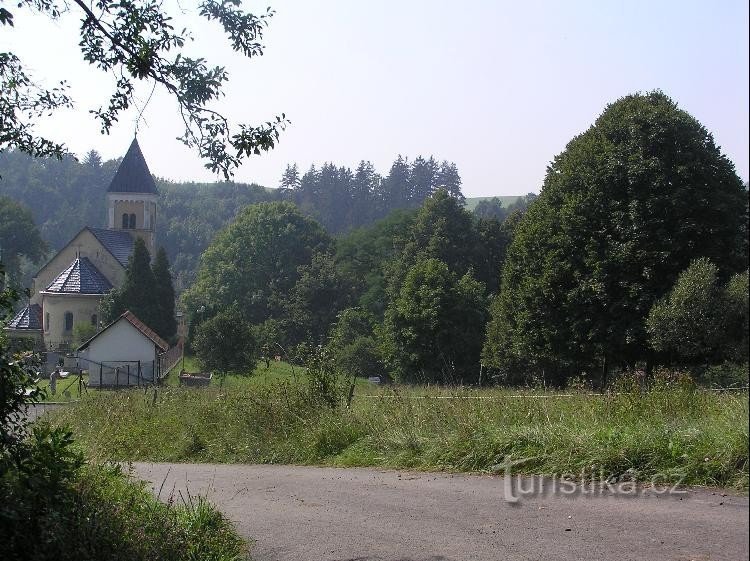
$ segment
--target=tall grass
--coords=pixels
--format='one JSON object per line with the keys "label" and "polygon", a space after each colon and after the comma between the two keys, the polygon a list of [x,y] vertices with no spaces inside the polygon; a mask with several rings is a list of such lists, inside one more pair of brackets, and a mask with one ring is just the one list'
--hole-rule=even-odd
{"label": "tall grass", "polygon": [[511,460],[527,459],[517,470],[530,473],[603,473],[614,477],[625,474],[645,481],[655,475],[692,484],[748,488],[748,393],[725,394],[701,391],[689,385],[667,384],[642,391],[635,387],[620,393],[602,395],[545,393],[529,391],[416,388],[358,388],[351,406],[326,407],[313,397],[303,383],[279,382],[248,387],[194,389],[172,388],[98,393],[55,414],[55,423],[69,423],[89,454],[98,459],[165,461],[320,464],[488,472]]}

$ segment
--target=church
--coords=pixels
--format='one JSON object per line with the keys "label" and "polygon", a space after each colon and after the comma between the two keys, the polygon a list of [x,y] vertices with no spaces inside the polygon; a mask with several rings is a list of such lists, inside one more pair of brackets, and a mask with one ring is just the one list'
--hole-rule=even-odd
{"label": "church", "polygon": [[51,351],[65,351],[70,349],[73,341],[73,329],[76,324],[87,323],[99,330],[101,326],[99,306],[102,299],[109,292],[123,283],[128,259],[133,251],[135,239],[142,238],[151,255],[154,256],[158,190],[136,139],[134,139],[109,186],[106,193],[107,207],[106,228],[85,227],[37,272],[34,278],[28,305],[18,312],[7,328],[9,337],[32,338],[38,347]]}

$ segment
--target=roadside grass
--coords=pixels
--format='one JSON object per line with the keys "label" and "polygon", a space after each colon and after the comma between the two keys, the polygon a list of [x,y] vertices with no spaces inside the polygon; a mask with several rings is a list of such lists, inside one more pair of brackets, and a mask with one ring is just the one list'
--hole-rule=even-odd
{"label": "roadside grass", "polygon": [[[275,383],[286,382],[297,384],[303,380],[307,369],[301,366],[296,366],[284,361],[270,361],[268,367],[263,361],[259,361],[252,373],[240,374],[228,374],[223,381],[219,375],[215,374],[211,381],[211,387],[236,388],[255,388]],[[164,380],[164,385],[175,387],[179,385],[179,373],[183,365],[179,363]],[[184,369],[189,372],[198,372],[202,369],[197,359],[192,356],[186,356],[184,362]],[[362,378],[355,378],[355,387],[365,389],[378,387],[373,384]]]}
{"label": "roadside grass", "polygon": [[688,385],[665,384],[647,391],[636,388],[616,394],[596,395],[498,389],[357,386],[351,407],[326,407],[303,376],[295,380],[281,375],[267,383],[228,384],[201,389],[165,388],[99,393],[54,413],[52,419],[59,424],[69,424],[89,455],[100,460],[242,463],[283,463],[346,466],[372,466],[426,470],[493,472],[511,460],[527,460],[511,471],[520,473],[625,476],[646,482],[655,477],[685,484],[748,488],[748,393],[707,392]]}
{"label": "roadside grass", "polygon": [[[10,469],[0,482],[0,496],[3,500],[3,559],[23,559],[103,559],[129,561],[179,561],[187,559],[214,561],[237,561],[250,559],[247,545],[227,519],[202,496],[155,497],[143,482],[136,481],[115,465],[93,464],[76,467],[52,444],[39,446],[40,459],[31,458],[31,462],[42,461],[30,478],[23,470]],[[62,469],[66,475],[51,471],[47,479],[38,475],[55,467]]]}

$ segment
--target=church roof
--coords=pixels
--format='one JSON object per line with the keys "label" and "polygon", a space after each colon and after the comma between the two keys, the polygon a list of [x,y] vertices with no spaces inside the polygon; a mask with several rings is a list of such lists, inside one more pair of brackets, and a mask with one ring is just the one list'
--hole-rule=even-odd
{"label": "church roof", "polygon": [[37,304],[30,304],[21,309],[7,325],[8,329],[31,330],[42,330],[42,308]]}
{"label": "church roof", "polygon": [[126,231],[87,227],[87,228],[97,239],[118,261],[123,267],[127,267],[128,260],[133,251],[134,245],[134,240],[130,234]]}
{"label": "church roof", "polygon": [[45,292],[67,294],[107,294],[113,287],[109,281],[94,265],[87,257],[78,257],[75,261],[52,282],[45,290]]}
{"label": "church roof", "polygon": [[108,192],[113,193],[117,192],[124,193],[145,193],[158,194],[155,183],[138,144],[137,139],[134,139],[129,148],[108,188]]}

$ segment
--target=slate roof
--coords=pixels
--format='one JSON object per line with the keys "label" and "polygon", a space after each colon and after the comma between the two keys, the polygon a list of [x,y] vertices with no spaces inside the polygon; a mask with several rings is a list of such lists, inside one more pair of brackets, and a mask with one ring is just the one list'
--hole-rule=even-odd
{"label": "slate roof", "polygon": [[42,330],[42,308],[37,304],[30,304],[19,311],[7,325],[8,329],[29,330]]}
{"label": "slate roof", "polygon": [[116,192],[127,193],[145,193],[158,194],[155,183],[138,144],[137,139],[134,139],[108,188],[108,192],[112,193]]}
{"label": "slate roof", "polygon": [[113,287],[109,281],[94,265],[87,257],[79,257],[48,286],[46,287],[45,292],[67,294],[107,294]]}
{"label": "slate roof", "polygon": [[123,267],[127,267],[128,260],[133,251],[134,245],[134,241],[131,235],[127,231],[119,230],[111,230],[99,228],[86,227],[97,239],[118,261]]}
{"label": "slate roof", "polygon": [[132,325],[146,337],[150,339],[163,353],[169,349],[169,345],[150,328],[146,325],[131,312],[127,310],[119,317],[115,321],[111,323],[90,339],[81,345],[77,350],[81,351],[88,347],[92,341],[122,319],[129,322]]}

